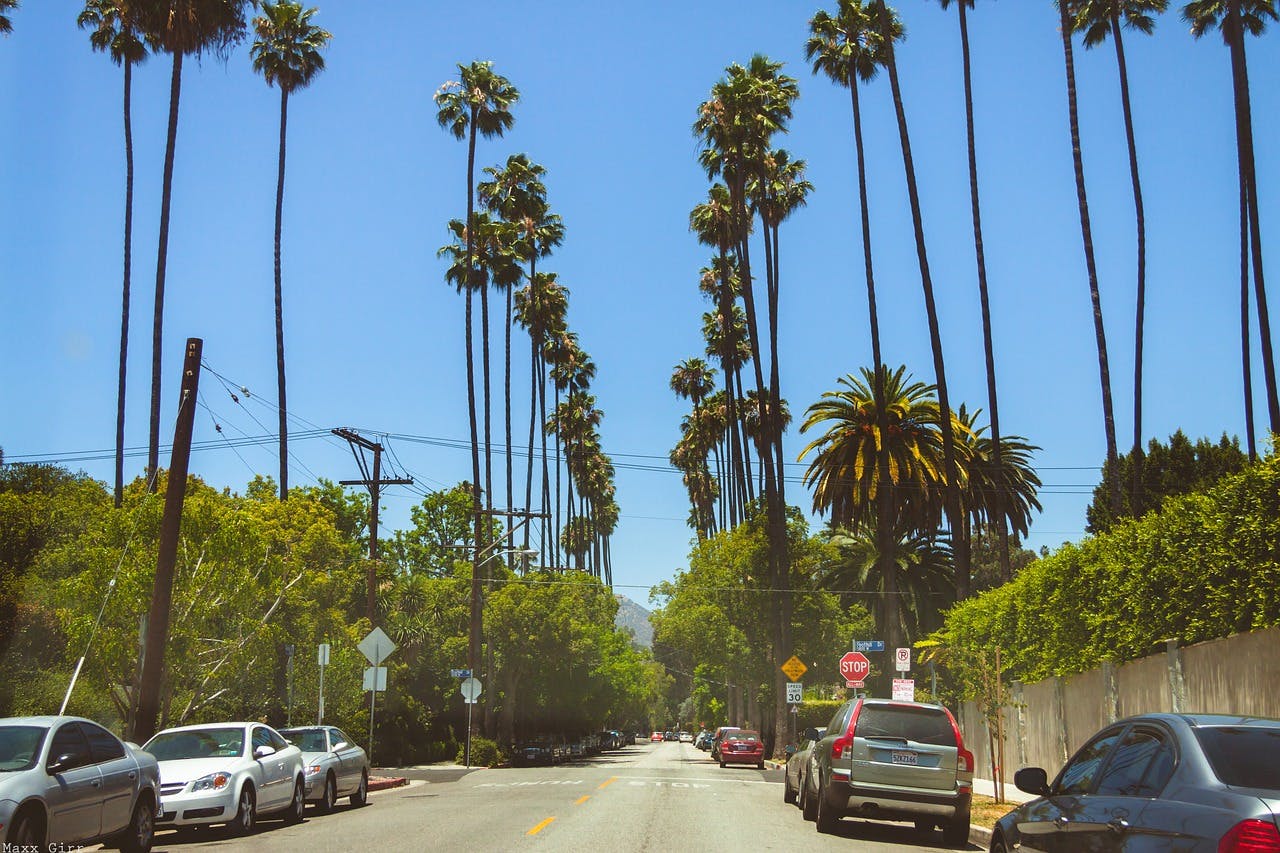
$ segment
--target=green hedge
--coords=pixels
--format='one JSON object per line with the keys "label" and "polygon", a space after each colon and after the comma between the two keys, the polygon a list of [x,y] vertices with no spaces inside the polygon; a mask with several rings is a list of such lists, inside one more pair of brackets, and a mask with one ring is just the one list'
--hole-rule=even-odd
{"label": "green hedge", "polygon": [[838,708],[842,705],[844,700],[807,700],[798,706],[796,717],[797,732],[801,734],[809,727],[820,728],[826,727]]}
{"label": "green hedge", "polygon": [[952,669],[1000,645],[1008,674],[1027,681],[1088,671],[1108,660],[1118,663],[1146,656],[1165,639],[1196,642],[1280,624],[1280,461],[1273,455],[1239,474],[1225,478],[1206,492],[1168,498],[1159,512],[1116,525],[1109,533],[1068,545],[1028,566],[1014,581],[956,606],[947,614],[943,628],[934,637],[942,646]]}
{"label": "green hedge", "polygon": [[[482,737],[473,737],[471,741],[471,766],[495,767],[505,762],[506,758],[495,741]],[[456,756],[456,763],[463,764],[465,760],[465,741],[459,744]]]}

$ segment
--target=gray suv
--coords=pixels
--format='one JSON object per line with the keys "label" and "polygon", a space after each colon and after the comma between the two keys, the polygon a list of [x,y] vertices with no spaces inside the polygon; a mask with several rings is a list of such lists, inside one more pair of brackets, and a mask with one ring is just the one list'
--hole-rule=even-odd
{"label": "gray suv", "polygon": [[818,832],[831,833],[842,816],[855,816],[870,820],[913,821],[918,831],[927,832],[941,826],[946,844],[964,844],[968,839],[974,758],[964,745],[955,719],[944,706],[864,698],[843,703],[832,719],[824,736],[818,740],[816,730],[810,729],[804,736],[817,740],[799,797],[805,818],[816,821]]}

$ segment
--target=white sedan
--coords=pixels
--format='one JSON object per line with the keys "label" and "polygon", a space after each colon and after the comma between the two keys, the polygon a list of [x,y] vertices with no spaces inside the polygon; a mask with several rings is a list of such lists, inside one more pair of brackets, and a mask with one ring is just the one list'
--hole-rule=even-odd
{"label": "white sedan", "polygon": [[366,752],[340,730],[331,726],[308,726],[280,730],[281,735],[302,750],[306,777],[306,801],[315,803],[321,812],[327,813],[333,810],[339,797],[348,796],[352,807],[364,806],[367,800],[369,764]]}
{"label": "white sedan", "polygon": [[288,822],[302,821],[304,805],[304,771],[301,750],[285,741],[273,728],[259,723],[225,723],[169,728],[156,735],[143,747],[159,761],[163,813],[158,822],[161,827],[224,823],[237,835],[252,833],[259,815],[281,812]]}

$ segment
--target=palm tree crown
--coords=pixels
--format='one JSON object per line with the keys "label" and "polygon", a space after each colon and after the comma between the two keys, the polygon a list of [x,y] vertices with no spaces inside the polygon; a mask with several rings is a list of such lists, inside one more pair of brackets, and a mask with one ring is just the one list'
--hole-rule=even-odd
{"label": "palm tree crown", "polygon": [[[135,29],[124,20],[121,0],[88,0],[84,9],[77,18],[78,27],[91,30],[90,42],[94,50],[108,53],[117,65],[141,63],[147,56],[146,46]],[[16,3],[16,0],[0,0],[0,10],[7,3]],[[0,23],[0,31],[5,26]]]}
{"label": "palm tree crown", "polygon": [[[1212,29],[1219,28],[1228,44],[1233,40],[1229,11],[1231,0],[1194,0],[1185,5],[1181,13],[1182,19],[1191,25],[1191,34],[1198,39]],[[1259,36],[1264,32],[1267,18],[1278,20],[1274,0],[1239,0],[1238,4],[1241,26],[1248,35]]]}
{"label": "palm tree crown", "polygon": [[254,19],[253,24],[257,37],[250,51],[253,69],[262,74],[268,85],[278,85],[282,91],[290,93],[309,85],[317,74],[326,67],[322,52],[332,37],[329,32],[309,22],[316,12],[315,8],[304,9],[300,3],[282,0],[278,3],[263,3],[263,15]]}
{"label": "palm tree crown", "polygon": [[6,12],[18,8],[18,0],[0,0],[0,34],[7,34],[12,32],[12,24]]}
{"label": "palm tree crown", "polygon": [[433,97],[438,107],[437,120],[440,126],[448,130],[459,140],[465,138],[472,123],[479,134],[489,138],[500,136],[514,125],[514,118],[509,109],[519,100],[520,93],[507,79],[495,73],[492,61],[476,61],[466,65],[458,64],[460,80],[445,82]]}
{"label": "palm tree crown", "polygon": [[[859,0],[840,0],[835,17],[822,9],[810,19],[810,36],[805,45],[806,59],[812,63],[813,72],[826,74],[833,82],[843,86],[851,86],[851,74],[864,83],[872,81],[885,61],[885,43],[877,16],[882,7],[876,4],[865,4]],[[890,30],[895,41],[901,41],[906,35],[900,19],[895,14],[891,19]],[[944,9],[950,0],[943,0]]]}

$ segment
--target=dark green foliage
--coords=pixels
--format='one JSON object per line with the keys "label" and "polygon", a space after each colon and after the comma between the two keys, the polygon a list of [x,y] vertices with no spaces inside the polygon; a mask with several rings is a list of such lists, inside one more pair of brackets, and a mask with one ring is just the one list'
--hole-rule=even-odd
{"label": "dark green foliage", "polygon": [[801,737],[807,728],[825,728],[833,717],[837,709],[846,701],[842,699],[824,700],[816,700],[810,699],[799,705],[796,716],[796,731]]}
{"label": "dark green foliage", "polygon": [[[500,750],[498,745],[495,741],[482,737],[473,737],[471,743],[471,766],[495,767],[503,763],[507,760]],[[459,745],[456,755],[456,762],[462,764],[465,759],[465,743]]]}
{"label": "dark green foliage", "polygon": [[[973,592],[982,592],[1000,585],[999,542],[994,528],[989,525],[983,525],[973,532],[971,543],[971,563]],[[1009,534],[1009,552],[1011,576],[1014,577],[1037,558],[1036,553],[1023,547],[1017,534]]]}
{"label": "dark green foliage", "polygon": [[[1104,534],[1120,520],[1140,517],[1153,510],[1159,509],[1166,497],[1208,489],[1226,475],[1242,471],[1247,461],[1237,438],[1228,438],[1225,433],[1216,444],[1204,437],[1193,443],[1179,430],[1170,437],[1168,445],[1151,438],[1146,452],[1135,459],[1133,453],[1121,454],[1115,467],[1104,466],[1102,482],[1094,490],[1093,500],[1087,511],[1087,532]],[[1120,514],[1113,514],[1109,505],[1110,488],[1118,478],[1122,495]],[[1140,484],[1135,486],[1135,466],[1141,469]]]}
{"label": "dark green foliage", "polygon": [[949,612],[944,628],[930,638],[953,673],[995,646],[1002,647],[1005,677],[1030,681],[1088,671],[1107,659],[1119,663],[1145,656],[1167,637],[1192,643],[1280,624],[1280,458],[1273,456],[1239,473],[1227,476],[1205,492],[1167,497],[1161,511],[1118,524],[1108,533],[1068,546],[1029,565],[1013,582],[962,603]]}

